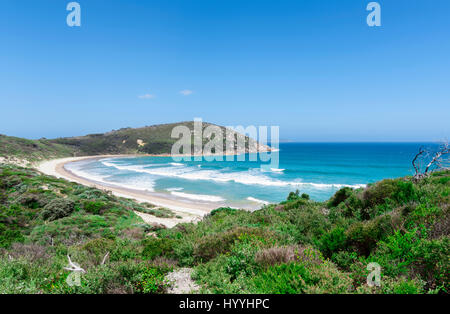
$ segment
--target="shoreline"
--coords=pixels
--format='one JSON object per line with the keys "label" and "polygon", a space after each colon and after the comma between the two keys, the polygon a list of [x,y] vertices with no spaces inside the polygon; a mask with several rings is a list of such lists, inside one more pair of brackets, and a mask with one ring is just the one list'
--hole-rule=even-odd
{"label": "shoreline", "polygon": [[122,155],[104,155],[62,158],[43,161],[33,165],[37,170],[45,174],[87,186],[111,192],[114,196],[132,199],[140,203],[147,202],[159,207],[163,207],[167,208],[182,218],[160,218],[149,214],[134,212],[139,216],[147,223],[156,223],[164,225],[169,228],[174,226],[179,223],[192,222],[200,220],[201,218],[220,206],[218,205],[194,202],[185,202],[150,194],[150,193],[112,185],[108,185],[81,177],[66,169],[64,166],[69,163],[86,160],[91,160],[107,158],[144,157],[168,157],[165,155]]}

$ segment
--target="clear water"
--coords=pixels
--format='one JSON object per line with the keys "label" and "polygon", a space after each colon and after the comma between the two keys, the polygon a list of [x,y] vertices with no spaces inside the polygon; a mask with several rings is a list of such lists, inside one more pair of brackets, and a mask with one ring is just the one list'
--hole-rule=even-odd
{"label": "clear water", "polygon": [[418,149],[424,143],[280,143],[280,168],[267,171],[261,169],[261,162],[243,161],[190,161],[174,162],[171,157],[149,157],[113,158],[76,162],[66,165],[67,169],[80,176],[100,182],[161,195],[189,202],[203,202],[250,209],[258,208],[265,202],[275,203],[285,200],[289,192],[297,190],[310,195],[312,199],[321,201],[327,199],[343,186],[359,187],[386,178],[393,178],[413,174],[411,161]]}

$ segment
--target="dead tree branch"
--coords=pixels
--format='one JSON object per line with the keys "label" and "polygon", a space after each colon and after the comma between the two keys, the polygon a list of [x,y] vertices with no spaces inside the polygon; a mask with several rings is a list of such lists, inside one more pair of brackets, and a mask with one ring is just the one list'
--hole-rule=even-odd
{"label": "dead tree branch", "polygon": [[423,155],[426,152],[424,148],[422,147],[421,146],[418,153],[417,153],[412,161],[412,164],[415,170],[415,176],[413,177],[418,177],[420,173],[420,165],[419,167],[416,163],[419,157]]}
{"label": "dead tree branch", "polygon": [[430,162],[427,166],[425,170],[424,174],[427,174],[431,166],[435,165],[438,166],[439,169],[442,163],[442,157],[450,153],[450,148],[448,142],[445,142],[440,148],[438,152],[436,152],[434,156]]}
{"label": "dead tree branch", "polygon": [[86,273],[86,271],[78,265],[72,262],[72,261],[69,255],[67,255],[68,260],[69,264],[69,267],[66,267],[63,269],[71,271],[76,272]]}
{"label": "dead tree branch", "polygon": [[101,265],[104,265],[106,261],[106,260],[108,257],[110,253],[108,252],[107,252],[103,259],[101,263]]}
{"label": "dead tree branch", "polygon": [[[448,141],[446,141],[435,151],[431,151],[430,149],[426,149],[422,147],[420,148],[418,153],[417,153],[412,161],[412,164],[414,168],[415,172],[414,178],[417,180],[427,176],[431,170],[437,170],[444,169],[449,162],[447,157],[450,153],[450,147]],[[427,161],[427,163],[424,171],[422,173],[421,169],[420,161],[424,162]]]}

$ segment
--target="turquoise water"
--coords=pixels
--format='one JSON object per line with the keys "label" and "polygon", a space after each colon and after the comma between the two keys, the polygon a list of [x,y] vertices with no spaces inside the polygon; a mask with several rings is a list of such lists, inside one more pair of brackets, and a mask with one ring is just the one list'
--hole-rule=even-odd
{"label": "turquoise water", "polygon": [[313,200],[326,200],[342,186],[358,187],[387,178],[393,178],[413,174],[411,161],[421,144],[417,143],[285,143],[280,145],[278,168],[261,169],[262,161],[249,161],[249,155],[245,161],[186,161],[176,162],[170,157],[152,157],[110,158],[77,162],[66,165],[67,169],[80,176],[99,182],[157,194],[188,202],[201,202],[253,209],[267,202],[273,203],[285,200],[289,192],[297,190],[309,194]]}

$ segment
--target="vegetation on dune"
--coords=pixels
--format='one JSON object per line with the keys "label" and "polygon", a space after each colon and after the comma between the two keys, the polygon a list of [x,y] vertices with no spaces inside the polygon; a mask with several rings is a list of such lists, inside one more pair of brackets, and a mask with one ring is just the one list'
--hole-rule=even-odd
{"label": "vegetation on dune", "polygon": [[8,158],[16,158],[30,161],[31,162],[44,159],[73,156],[73,149],[70,147],[50,141],[46,139],[32,140],[22,138],[6,136],[0,134],[0,156]]}
{"label": "vegetation on dune", "polygon": [[[133,293],[162,292],[166,286],[164,275],[172,266],[173,262],[149,260],[143,253],[147,244],[147,235],[154,228],[144,223],[133,211],[141,211],[161,217],[175,217],[169,210],[153,208],[150,204],[139,204],[133,201],[116,197],[106,192],[51,177],[41,175],[30,169],[2,165],[0,171],[0,291],[4,293]],[[79,287],[71,287],[65,282],[70,273],[64,269],[68,263],[67,255],[87,269],[87,273],[83,275],[83,285]],[[108,263],[102,264],[102,260],[108,252]]]}
{"label": "vegetation on dune", "polygon": [[[435,172],[422,179],[404,178],[382,181],[362,189],[353,190],[346,187],[339,191],[327,202],[314,202],[305,194],[291,193],[286,201],[276,205],[269,205],[253,213],[241,210],[222,208],[216,210],[196,224],[180,224],[171,229],[160,229],[143,224],[132,211],[152,209],[146,205],[115,197],[105,192],[38,174],[32,170],[9,166],[0,166],[0,292],[12,293],[164,293],[171,283],[166,280],[166,274],[176,267],[192,267],[194,279],[205,293],[448,293],[450,269],[449,213],[450,171]],[[63,269],[68,265],[67,254],[86,271],[81,277],[81,286],[70,286],[65,282],[70,272]],[[369,272],[367,264],[377,262],[381,267],[381,287],[370,287],[365,283]]]}

